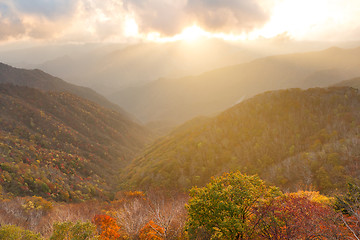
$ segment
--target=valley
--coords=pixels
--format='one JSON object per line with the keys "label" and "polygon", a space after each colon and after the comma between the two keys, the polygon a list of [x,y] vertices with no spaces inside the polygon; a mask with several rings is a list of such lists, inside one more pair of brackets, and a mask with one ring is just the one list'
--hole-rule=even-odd
{"label": "valley", "polygon": [[295,1],[291,0],[183,0],[179,1],[147,0],[58,0],[44,1],[0,0],[0,240],[338,240],[360,240],[360,2],[356,0]]}

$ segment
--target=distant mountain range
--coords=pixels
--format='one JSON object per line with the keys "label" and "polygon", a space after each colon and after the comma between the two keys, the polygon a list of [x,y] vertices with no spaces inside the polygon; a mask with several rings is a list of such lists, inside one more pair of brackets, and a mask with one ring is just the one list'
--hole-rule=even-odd
{"label": "distant mountain range", "polygon": [[66,55],[50,60],[36,67],[60,77],[68,81],[90,87],[98,91],[103,94],[111,94],[127,87],[137,86],[160,78],[179,77],[201,73],[216,68],[252,60],[260,54],[241,46],[237,46],[218,40],[208,40],[198,43],[175,42],[165,43],[141,43],[132,45],[114,50],[110,52],[98,50],[76,56]]}
{"label": "distant mountain range", "polygon": [[274,56],[258,59],[248,63],[227,67],[204,73],[200,75],[176,79],[163,79],[151,82],[142,86],[129,88],[112,95],[110,99],[118,104],[144,122],[168,121],[176,125],[199,115],[211,115],[224,110],[241,101],[264,91],[297,87],[304,88],[329,86],[342,80],[360,76],[360,48],[350,49],[343,49],[334,47],[323,51]]}
{"label": "distant mountain range", "polygon": [[345,87],[324,89],[318,88],[306,90],[292,89],[267,92],[246,100],[212,118],[196,118],[175,129],[171,134],[159,139],[145,149],[121,174],[121,188],[146,189],[152,188],[179,189],[185,190],[195,185],[202,186],[208,182],[212,176],[218,176],[225,172],[240,170],[242,173],[257,174],[270,183],[280,187],[286,191],[296,191],[300,189],[319,190],[323,193],[338,192],[346,189],[347,181],[360,181],[360,151],[359,147],[360,141],[359,133],[360,129],[360,95],[357,89]]}

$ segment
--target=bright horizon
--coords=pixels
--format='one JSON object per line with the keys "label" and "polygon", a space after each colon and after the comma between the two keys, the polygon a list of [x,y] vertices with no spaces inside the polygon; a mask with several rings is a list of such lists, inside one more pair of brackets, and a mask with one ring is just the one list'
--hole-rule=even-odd
{"label": "bright horizon", "polygon": [[278,36],[297,41],[353,41],[360,40],[360,1],[354,0],[272,0],[245,0],[241,1],[231,0],[222,1],[188,0],[113,0],[109,1],[89,0],[52,0],[35,0],[30,2],[25,0],[0,0],[0,21],[2,25],[0,32],[0,45],[26,45],[50,43],[81,43],[96,42],[123,43],[147,41],[154,42],[166,42],[182,40],[191,41],[201,38],[215,38],[230,41],[250,41],[265,38],[271,39]]}

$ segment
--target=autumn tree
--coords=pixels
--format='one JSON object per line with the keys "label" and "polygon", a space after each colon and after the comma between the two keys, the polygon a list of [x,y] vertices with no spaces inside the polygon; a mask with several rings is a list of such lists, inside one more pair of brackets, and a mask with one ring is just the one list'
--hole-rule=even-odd
{"label": "autumn tree", "polygon": [[148,207],[148,203],[145,195],[143,192],[135,191],[127,191],[125,192],[120,192],[116,194],[116,200],[111,203],[112,207],[109,214],[115,218],[118,224],[122,226],[124,230],[131,238],[135,238],[138,236],[139,232],[144,225],[150,220],[150,215]]}
{"label": "autumn tree", "polygon": [[107,215],[95,215],[93,219],[93,222],[97,227],[98,232],[100,236],[100,239],[107,240],[109,240],[126,239],[127,237],[126,233],[122,231],[121,227],[117,224],[116,220],[112,217]]}
{"label": "autumn tree", "polygon": [[356,239],[360,239],[360,187],[353,183],[348,183],[348,188],[347,193],[341,196],[336,196],[335,209],[341,212],[341,217],[343,223],[350,233],[350,235]]}
{"label": "autumn tree", "polygon": [[28,240],[41,240],[43,239],[40,235],[30,231],[17,226],[11,225],[4,225],[0,227],[0,239],[15,240],[23,240],[21,239]]}
{"label": "autumn tree", "polygon": [[325,197],[320,197],[316,195],[319,198],[310,200],[311,195],[300,192],[298,193],[292,193],[283,195],[264,203],[255,209],[254,214],[263,216],[260,219],[260,226],[257,234],[259,239],[279,240],[284,239],[342,239],[343,235],[342,234],[343,230],[339,224],[339,218],[335,211],[328,205],[321,202],[326,201]]}
{"label": "autumn tree", "polygon": [[126,191],[117,193],[116,198],[112,203],[107,214],[114,217],[119,225],[126,231],[130,238],[137,239],[142,228],[152,220],[163,229],[162,236],[166,239],[182,238],[186,214],[185,204],[188,200],[188,196],[183,194],[175,193],[170,194],[159,190],[153,190],[146,193],[135,191]]}
{"label": "autumn tree", "polygon": [[165,239],[170,239],[182,237],[184,226],[186,219],[186,212],[185,205],[188,200],[188,196],[181,194],[174,193],[168,194],[163,193],[159,191],[151,191],[147,193],[148,210],[150,215],[150,218],[158,224],[164,230],[163,235]]}
{"label": "autumn tree", "polygon": [[50,240],[54,240],[73,239],[79,239],[94,240],[98,239],[96,232],[96,226],[89,222],[81,222],[79,221],[75,223],[73,222],[67,221],[69,222],[63,222],[55,223],[53,226],[53,232],[51,237]]}
{"label": "autumn tree", "polygon": [[164,228],[161,227],[156,224],[151,220],[140,230],[139,238],[140,236],[140,240],[163,240],[164,232]]}
{"label": "autumn tree", "polygon": [[188,212],[188,219],[186,228],[190,238],[205,239],[254,239],[258,225],[259,217],[253,214],[253,209],[259,206],[264,200],[272,199],[281,193],[275,188],[266,186],[264,182],[257,176],[252,176],[244,175],[239,172],[229,173],[217,178],[213,178],[211,182],[202,188],[192,188],[190,192],[191,198],[187,206]]}

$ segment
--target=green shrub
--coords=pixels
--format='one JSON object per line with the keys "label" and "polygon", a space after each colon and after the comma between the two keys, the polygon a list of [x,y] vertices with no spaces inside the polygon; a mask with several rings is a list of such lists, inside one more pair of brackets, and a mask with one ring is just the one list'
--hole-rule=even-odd
{"label": "green shrub", "polygon": [[41,240],[43,239],[40,235],[24,229],[20,227],[12,225],[5,225],[0,227],[0,239],[9,240]]}
{"label": "green shrub", "polygon": [[63,222],[55,223],[53,226],[53,233],[50,239],[51,240],[93,240],[98,239],[96,231],[96,226],[89,222],[83,222],[79,221],[75,223],[71,222]]}

